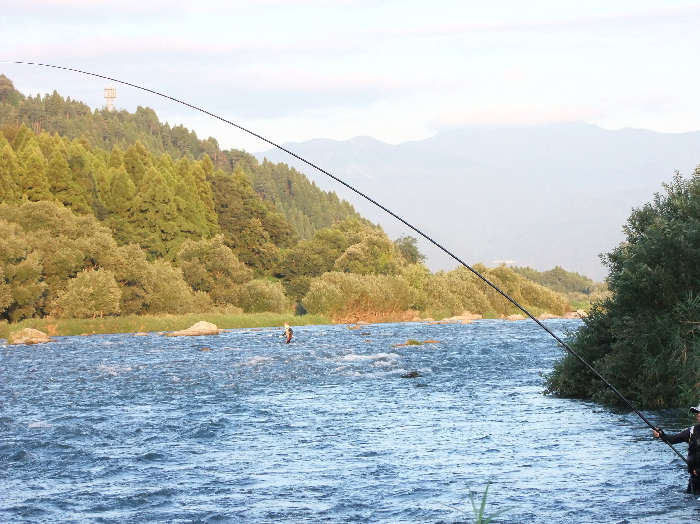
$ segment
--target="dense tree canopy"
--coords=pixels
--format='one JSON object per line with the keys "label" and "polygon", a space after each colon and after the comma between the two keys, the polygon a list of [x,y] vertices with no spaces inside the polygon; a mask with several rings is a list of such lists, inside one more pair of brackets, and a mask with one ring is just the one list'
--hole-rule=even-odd
{"label": "dense tree canopy", "polygon": [[[161,122],[153,109],[139,106],[134,113],[123,111],[92,110],[84,103],[64,97],[56,92],[42,96],[25,96],[16,90],[10,79],[0,74],[0,129],[19,151],[24,140],[43,131],[46,137],[58,136],[69,141],[79,140],[87,150],[109,152],[108,168],[123,166],[137,186],[148,168],[157,164],[155,159],[165,154],[177,163],[182,159],[202,161],[200,165],[191,165],[202,205],[208,210],[207,221],[210,226],[216,223],[212,200],[205,183],[216,169],[230,175],[240,166],[253,190],[299,238],[310,239],[316,231],[346,218],[362,219],[349,203],[339,199],[335,193],[322,191],[304,175],[284,164],[276,164],[266,161],[260,163],[254,156],[239,150],[221,150],[217,141],[212,137],[202,140],[195,133],[180,125],[174,126]],[[95,190],[89,171],[97,166],[90,163],[75,164],[67,158],[74,175],[90,194]],[[96,215],[100,214],[100,200],[87,198]],[[45,161],[50,162],[52,155],[44,150]],[[81,161],[84,155],[78,154],[75,160]],[[4,178],[0,172],[0,190]],[[281,245],[274,237],[271,243]]]}
{"label": "dense tree canopy", "polygon": [[[512,312],[511,307],[460,270],[432,275],[425,265],[413,237],[402,237],[395,242],[333,193],[322,191],[302,174],[284,164],[261,162],[241,150],[222,151],[214,138],[201,140],[185,127],[162,124],[152,109],[140,107],[132,114],[126,111],[91,110],[87,105],[56,93],[26,97],[17,91],[10,80],[0,74],[0,321],[15,322],[26,318],[175,313],[212,310],[277,311],[306,310],[346,319],[363,312],[393,319],[415,311],[442,318],[469,310],[495,317]],[[567,305],[561,297],[503,267],[489,275],[537,311],[563,312]]]}
{"label": "dense tree canopy", "polygon": [[[696,170],[689,180],[676,175],[671,183],[664,185],[665,194],[656,194],[654,201],[632,211],[624,230],[627,239],[604,258],[609,271],[608,282],[613,296],[597,304],[572,343],[573,348],[629,399],[641,406],[656,407],[674,406],[684,403],[697,403],[700,392],[700,266],[697,262],[700,255],[700,169]],[[573,357],[565,355],[547,381],[549,391],[566,395],[613,402],[617,401],[614,395]]]}

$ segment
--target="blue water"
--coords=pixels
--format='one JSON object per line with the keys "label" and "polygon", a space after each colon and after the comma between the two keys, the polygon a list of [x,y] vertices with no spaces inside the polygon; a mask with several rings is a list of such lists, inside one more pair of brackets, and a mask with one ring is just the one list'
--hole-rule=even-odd
{"label": "blue water", "polygon": [[[511,523],[632,522],[700,522],[700,503],[684,493],[686,477],[682,464],[666,446],[652,439],[646,426],[633,414],[605,409],[594,404],[542,395],[542,376],[562,354],[551,337],[532,322],[477,321],[471,324],[377,324],[349,330],[347,325],[296,327],[293,343],[284,345],[280,329],[238,330],[207,337],[181,337],[113,335],[60,338],[49,345],[0,347],[0,522],[13,523],[387,522],[434,523],[474,522],[469,493],[479,498],[489,482],[486,514],[513,507],[494,521]],[[669,430],[679,429],[690,420],[669,412],[647,414]],[[559,334],[578,327],[578,321],[550,320],[546,325]],[[409,339],[440,341],[431,345],[393,347]],[[400,376],[415,369],[423,376],[410,379]]]}

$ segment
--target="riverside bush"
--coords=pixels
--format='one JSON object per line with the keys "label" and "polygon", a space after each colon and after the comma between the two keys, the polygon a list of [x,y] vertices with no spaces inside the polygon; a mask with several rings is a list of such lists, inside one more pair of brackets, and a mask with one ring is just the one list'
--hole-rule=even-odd
{"label": "riverside bush", "polygon": [[253,313],[268,312],[281,313],[290,309],[292,305],[285,295],[281,283],[262,280],[252,280],[240,286],[238,294],[237,305],[241,307],[247,313]]}
{"label": "riverside bush", "polygon": [[[400,276],[382,275],[360,275],[351,273],[329,272],[311,281],[310,289],[303,301],[304,306],[310,313],[323,314],[336,318],[345,318],[370,314],[385,316],[409,310],[418,310],[433,318],[442,318],[461,314],[465,311],[478,312],[493,311],[496,317],[519,312],[515,306],[467,269],[462,267],[449,272],[439,272],[433,275],[415,266],[404,269]],[[540,313],[544,311],[559,315],[568,310],[568,304],[563,296],[528,280],[506,267],[491,269],[481,266],[478,270],[507,293],[513,295],[523,307]]]}
{"label": "riverside bush", "polygon": [[307,311],[313,314],[323,314],[338,318],[367,313],[386,314],[401,312],[410,309],[414,303],[416,294],[405,279],[399,276],[381,275],[360,275],[349,273],[329,272],[316,279],[312,280],[309,292],[304,299],[303,304]]}
{"label": "riverside bush", "polygon": [[116,314],[120,312],[121,291],[113,273],[108,270],[83,270],[73,279],[69,280],[65,288],[51,303],[49,309],[50,315],[60,318],[93,318]]}
{"label": "riverside bush", "polygon": [[[608,284],[613,296],[596,303],[571,342],[570,346],[596,369],[626,397],[639,406],[657,408],[695,404],[700,394],[700,311],[700,265],[696,262],[700,249],[700,167],[691,179],[684,179],[677,173],[670,184],[664,184],[665,194],[656,194],[653,202],[633,210],[624,228],[626,239],[603,259],[609,270]],[[619,402],[618,398],[571,355],[565,355],[546,378],[547,391],[573,397],[591,398],[603,402]]]}

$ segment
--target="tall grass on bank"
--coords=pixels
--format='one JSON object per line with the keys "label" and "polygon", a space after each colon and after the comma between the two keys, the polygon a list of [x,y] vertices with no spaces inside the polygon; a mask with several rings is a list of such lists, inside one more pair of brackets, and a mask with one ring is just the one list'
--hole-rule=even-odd
{"label": "tall grass on bank", "polygon": [[11,324],[0,322],[0,338],[7,339],[9,334],[25,328],[34,328],[53,336],[71,336],[85,334],[127,333],[144,332],[165,332],[185,329],[202,320],[213,323],[220,329],[230,329],[272,327],[284,326],[285,322],[291,325],[320,325],[333,323],[329,318],[319,315],[296,316],[292,314],[261,313],[239,314],[210,313],[191,313],[180,315],[141,316],[135,315],[89,319],[30,319]]}

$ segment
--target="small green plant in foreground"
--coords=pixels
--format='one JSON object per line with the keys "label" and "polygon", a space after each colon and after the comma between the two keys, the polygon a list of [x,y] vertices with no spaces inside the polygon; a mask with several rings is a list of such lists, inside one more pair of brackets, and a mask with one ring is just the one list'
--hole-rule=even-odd
{"label": "small green plant in foreground", "polygon": [[[490,481],[489,481],[486,486],[484,493],[478,506],[473,493],[470,490],[469,497],[472,507],[474,516],[474,524],[487,524],[500,515],[514,508],[510,507],[504,508],[489,515],[485,515],[485,509]],[[467,512],[450,506],[450,509],[457,511],[463,514],[467,515]]]}

